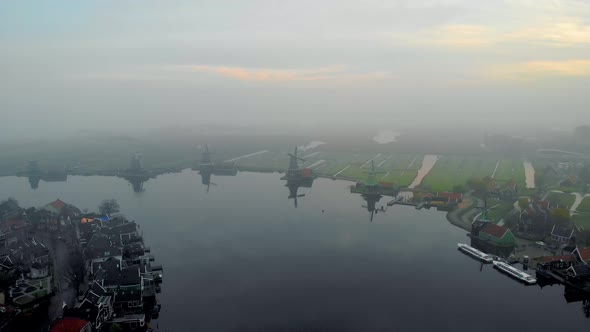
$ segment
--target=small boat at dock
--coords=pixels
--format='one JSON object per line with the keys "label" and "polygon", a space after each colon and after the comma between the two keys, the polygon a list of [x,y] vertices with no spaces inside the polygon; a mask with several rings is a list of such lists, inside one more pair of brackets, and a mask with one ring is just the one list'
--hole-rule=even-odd
{"label": "small boat at dock", "polygon": [[460,243],[458,243],[458,248],[462,251],[477,259],[478,259],[486,263],[492,263],[493,261],[493,257],[481,251],[466,244]]}
{"label": "small boat at dock", "polygon": [[527,284],[531,285],[536,283],[537,281],[535,278],[528,274],[506,263],[498,261],[494,261],[493,263],[495,268]]}

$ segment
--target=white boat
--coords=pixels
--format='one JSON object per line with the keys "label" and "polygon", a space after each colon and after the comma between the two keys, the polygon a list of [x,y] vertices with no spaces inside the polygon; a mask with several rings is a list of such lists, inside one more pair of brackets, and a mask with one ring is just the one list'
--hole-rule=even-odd
{"label": "white boat", "polygon": [[466,244],[460,243],[458,243],[458,245],[459,249],[468,254],[484,262],[488,263],[492,263],[493,261],[493,257],[481,251]]}
{"label": "white boat", "polygon": [[506,263],[497,261],[492,262],[496,268],[525,283],[530,284],[535,284],[537,280],[530,275]]}

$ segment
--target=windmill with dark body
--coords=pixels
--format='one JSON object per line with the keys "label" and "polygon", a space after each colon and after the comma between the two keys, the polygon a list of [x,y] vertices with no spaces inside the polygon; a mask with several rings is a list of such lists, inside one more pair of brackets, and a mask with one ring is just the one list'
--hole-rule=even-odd
{"label": "windmill with dark body", "polygon": [[152,173],[144,168],[143,167],[141,161],[141,154],[137,153],[132,156],[129,168],[118,172],[118,176],[130,182],[135,193],[140,193],[144,191],[143,185],[147,181],[152,177]]}
{"label": "windmill with dark body", "polygon": [[371,161],[371,167],[367,174],[367,180],[363,182],[358,182],[350,188],[351,193],[355,193],[360,194],[367,204],[362,206],[370,212],[370,221],[372,221],[375,214],[380,210],[385,211],[383,208],[379,209],[376,208],[376,203],[384,196],[390,196],[394,197],[399,193],[392,183],[377,181],[377,174],[383,172],[378,172],[376,169],[373,161]]}
{"label": "windmill with dark body", "polygon": [[211,155],[216,153],[210,151],[208,146],[209,145],[205,144],[205,148],[201,153],[201,159],[199,165],[199,173],[201,176],[202,184],[207,186],[207,191],[208,193],[211,185],[218,185],[210,181],[212,175],[223,176],[235,176],[237,173],[236,163],[228,163],[214,164]]}
{"label": "windmill with dark body", "polygon": [[303,194],[298,194],[298,189],[301,187],[307,188],[311,188],[313,181],[317,177],[310,168],[301,168],[299,165],[299,161],[305,162],[305,159],[298,156],[298,151],[297,147],[294,149],[294,153],[287,153],[290,158],[289,162],[289,166],[287,170],[285,175],[280,179],[287,181],[286,185],[289,189],[289,199],[294,199],[294,207],[297,208],[298,206],[298,198],[306,196]]}

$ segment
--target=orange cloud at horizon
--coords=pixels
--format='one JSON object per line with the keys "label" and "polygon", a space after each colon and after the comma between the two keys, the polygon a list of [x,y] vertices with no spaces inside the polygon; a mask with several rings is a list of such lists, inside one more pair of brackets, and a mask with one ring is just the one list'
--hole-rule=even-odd
{"label": "orange cloud at horizon", "polygon": [[198,72],[211,72],[229,78],[250,81],[273,81],[277,82],[294,81],[311,81],[328,79],[332,75],[342,72],[345,66],[337,66],[303,70],[287,69],[249,68],[238,67],[218,66],[194,65],[196,66],[189,66],[190,70]]}
{"label": "orange cloud at horizon", "polygon": [[210,72],[228,78],[246,81],[288,82],[291,81],[319,81],[326,80],[355,81],[377,79],[382,79],[388,77],[388,75],[380,72],[362,73],[350,73],[345,66],[341,65],[311,69],[280,69],[258,68],[231,67],[225,66],[191,65],[186,67],[190,70],[196,72]]}
{"label": "orange cloud at horizon", "polygon": [[527,24],[507,29],[486,25],[452,24],[443,25],[431,30],[422,33],[417,43],[453,49],[479,49],[492,46],[498,46],[513,43],[539,44],[549,47],[555,47],[590,46],[590,25],[584,23],[582,19],[575,17],[561,17],[557,18],[541,18]]}
{"label": "orange cloud at horizon", "polygon": [[509,80],[523,80],[523,81],[548,77],[579,77],[590,76],[590,59],[579,59],[575,60],[553,61],[530,61],[519,63],[500,65],[490,67],[484,70],[484,75],[492,79]]}

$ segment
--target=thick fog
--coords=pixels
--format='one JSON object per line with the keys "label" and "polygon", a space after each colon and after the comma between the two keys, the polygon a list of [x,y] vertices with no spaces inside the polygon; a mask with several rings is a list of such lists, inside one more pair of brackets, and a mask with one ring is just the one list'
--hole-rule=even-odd
{"label": "thick fog", "polygon": [[55,134],[89,130],[111,132],[179,126],[188,127],[209,124],[224,126],[291,126],[298,127],[378,126],[395,128],[399,126],[505,126],[568,128],[590,121],[588,90],[590,79],[590,3],[583,1],[484,1],[459,0],[355,1],[350,0],[246,1],[134,1],[105,0],[99,1],[1,1],[0,5],[0,138]]}

